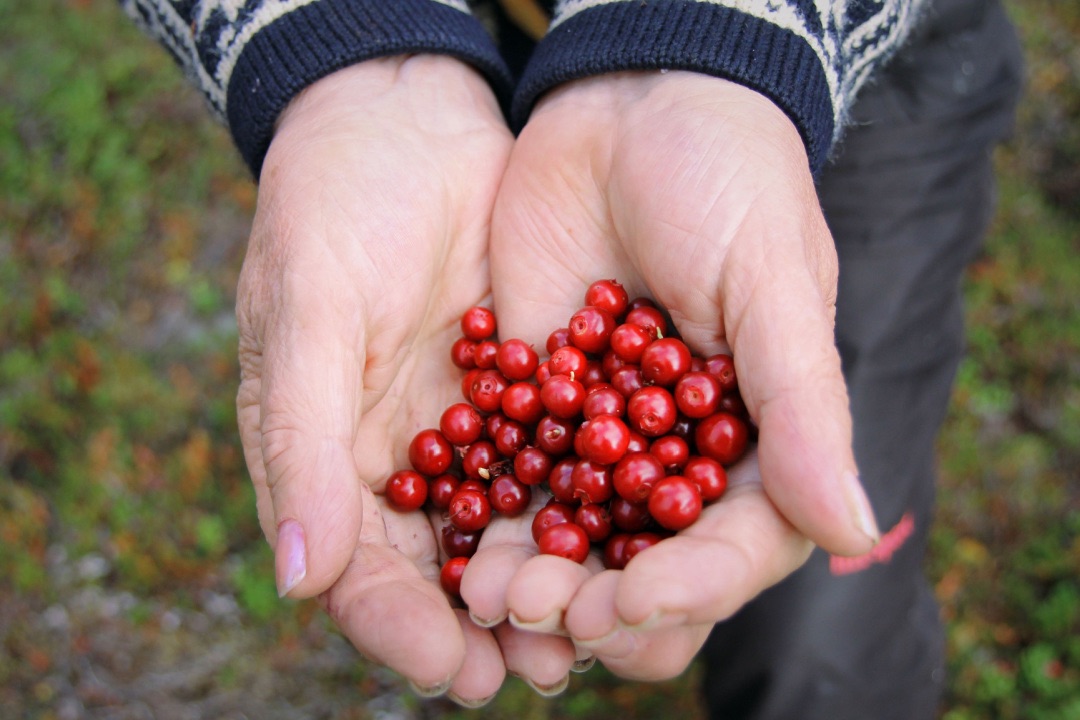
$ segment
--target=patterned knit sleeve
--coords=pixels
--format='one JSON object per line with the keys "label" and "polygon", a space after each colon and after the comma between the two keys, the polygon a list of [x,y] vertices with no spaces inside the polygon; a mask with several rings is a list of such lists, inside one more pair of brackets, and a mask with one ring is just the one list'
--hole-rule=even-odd
{"label": "patterned knit sleeve", "polygon": [[670,69],[692,70],[739,82],[768,96],[793,119],[807,146],[812,170],[820,170],[842,129],[847,108],[870,73],[904,41],[925,0],[559,0],[548,34],[541,40],[516,91],[511,113],[516,126],[523,125],[534,103],[544,91],[570,80],[617,70]]}
{"label": "patterned knit sleeve", "polygon": [[221,119],[227,123],[238,149],[257,178],[278,116],[292,98],[306,86],[336,70],[365,59],[407,53],[429,52],[455,56],[479,69],[503,98],[509,96],[510,75],[487,31],[468,11],[466,0],[118,0],[125,11],[172,53]]}

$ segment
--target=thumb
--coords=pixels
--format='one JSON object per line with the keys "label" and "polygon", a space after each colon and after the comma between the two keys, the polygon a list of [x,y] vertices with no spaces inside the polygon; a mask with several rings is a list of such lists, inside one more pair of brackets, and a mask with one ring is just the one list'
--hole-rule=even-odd
{"label": "thumb", "polygon": [[259,352],[245,352],[245,341],[241,342],[242,383],[238,397],[238,413],[244,452],[256,492],[260,523],[275,553],[275,572],[279,596],[310,597],[327,590],[343,572],[356,546],[361,524],[363,501],[352,449],[360,413],[362,357],[329,334],[309,325],[291,328]]}

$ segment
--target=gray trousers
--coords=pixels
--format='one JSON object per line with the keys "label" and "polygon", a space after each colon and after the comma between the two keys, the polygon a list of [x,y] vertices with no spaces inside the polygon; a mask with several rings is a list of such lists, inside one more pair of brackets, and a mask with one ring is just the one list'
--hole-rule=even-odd
{"label": "gray trousers", "polygon": [[963,271],[978,250],[992,213],[994,197],[991,150],[1010,130],[1022,72],[1020,54],[1013,30],[997,1],[939,0],[913,39],[861,95],[853,111],[854,122],[834,160],[819,179],[819,195],[837,245],[840,271],[836,336],[850,393],[856,456],[883,535],[881,546],[871,556],[841,561],[816,550],[807,565],[715,628],[704,650],[704,692],[711,718],[747,720],[920,720],[935,717],[944,681],[943,628],[922,566],[934,502],[935,437],[943,420],[964,342],[960,282]]}

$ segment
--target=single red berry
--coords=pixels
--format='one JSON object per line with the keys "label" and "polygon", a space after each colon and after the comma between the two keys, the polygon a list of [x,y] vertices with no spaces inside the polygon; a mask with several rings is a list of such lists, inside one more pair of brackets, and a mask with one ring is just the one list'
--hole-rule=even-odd
{"label": "single red berry", "polygon": [[625,366],[634,364],[628,362],[623,359],[610,348],[603,354],[601,361],[601,369],[605,379],[609,379],[620,369]]}
{"label": "single red berry", "polygon": [[691,359],[690,372],[707,372],[706,360],[703,358],[695,355]]}
{"label": "single red berry", "polygon": [[408,455],[410,463],[416,471],[430,477],[442,474],[450,467],[454,457],[453,447],[438,429],[429,428],[421,431],[413,438],[408,449]]}
{"label": "single red berry", "polygon": [[547,504],[536,513],[531,524],[531,531],[534,542],[538,540],[541,534],[548,528],[561,523],[572,523],[574,519],[575,507],[555,501]]}
{"label": "single red berry", "polygon": [[700,371],[689,371],[677,380],[673,394],[679,411],[689,418],[698,419],[706,417],[716,411],[721,397],[721,389],[720,382],[711,373]]}
{"label": "single red berry", "polygon": [[528,425],[535,424],[545,413],[540,394],[540,387],[525,381],[512,383],[503,394],[501,404],[502,412],[509,418]]}
{"label": "single red berry", "polygon": [[696,486],[685,477],[674,475],[662,479],[654,486],[648,500],[648,509],[654,520],[661,526],[669,530],[678,531],[690,526],[700,515],[702,508],[702,499]]}
{"label": "single red berry", "polygon": [[706,359],[706,370],[717,378],[724,393],[729,393],[735,389],[738,385],[733,358],[730,354],[716,354]]}
{"label": "single red berry", "polygon": [[485,528],[490,521],[492,513],[491,505],[486,494],[472,490],[459,490],[452,499],[448,512],[450,522],[460,530],[467,533],[476,532]]}
{"label": "single red berry", "polygon": [[446,440],[455,446],[464,447],[479,439],[484,430],[484,421],[475,407],[468,403],[455,403],[444,410],[440,419],[439,428]]}
{"label": "single red berry", "polygon": [[725,412],[743,418],[748,418],[748,412],[745,404],[737,390],[722,396],[718,404],[718,411]]}
{"label": "single red berry", "polygon": [[566,346],[556,350],[547,361],[552,376],[557,375],[566,375],[576,379],[585,373],[589,360],[583,351],[573,346]]}
{"label": "single red berry", "polygon": [[460,590],[462,577],[466,566],[468,562],[468,557],[461,556],[450,558],[442,567],[440,571],[440,585],[446,594],[455,599],[461,600]]}
{"label": "single red berry", "polygon": [[584,372],[579,376],[574,377],[587,389],[594,385],[607,382],[607,376],[603,369],[602,362],[592,359],[587,362]]}
{"label": "single red berry", "polygon": [[543,385],[552,375],[549,361],[545,360],[539,364],[535,373],[535,380],[538,385]]}
{"label": "single red berry", "polygon": [[489,309],[477,306],[466,311],[461,318],[461,330],[465,337],[477,342],[483,341],[495,334],[496,328],[496,319],[494,313]]}
{"label": "single red berry", "polygon": [[650,445],[650,440],[640,433],[631,428],[630,431],[630,440],[627,449],[627,454],[638,452],[648,452]]}
{"label": "single red berry", "polygon": [[509,517],[515,517],[523,513],[527,508],[530,502],[532,494],[531,488],[517,479],[513,474],[506,473],[499,476],[493,480],[488,490],[488,498],[493,509],[502,515]]}
{"label": "single red berry", "polygon": [[644,452],[636,452],[625,455],[613,468],[612,477],[614,490],[623,498],[634,504],[642,504],[646,502],[654,485],[666,475],[664,468],[659,459],[650,453]]}
{"label": "single red berry", "polygon": [[598,307],[606,311],[615,318],[621,317],[627,310],[629,303],[629,297],[624,287],[614,279],[605,279],[593,282],[586,291],[584,298],[585,305]]}
{"label": "single red berry", "polygon": [[612,468],[607,465],[598,464],[582,458],[575,464],[571,473],[571,480],[573,488],[573,496],[579,503],[605,503],[611,499],[614,494],[612,475]]}
{"label": "single red berry", "polygon": [[656,302],[649,297],[639,296],[631,300],[628,306],[628,311],[636,309],[640,307],[647,307],[656,308]]}
{"label": "single red berry", "polygon": [[500,412],[494,412],[487,417],[484,422],[486,437],[494,442],[494,438],[502,424],[510,420],[506,415]]}
{"label": "single red berry", "polygon": [[589,540],[584,530],[572,522],[555,524],[542,532],[537,542],[540,553],[562,557],[578,563],[583,563],[587,557],[590,545]]}
{"label": "single red berry", "polygon": [[428,483],[428,499],[432,507],[438,510],[445,510],[449,508],[450,501],[459,488],[461,481],[457,476],[447,473],[434,478]]}
{"label": "single red berry", "polygon": [[575,494],[575,488],[573,480],[573,471],[580,459],[575,456],[566,456],[555,463],[547,479],[548,489],[555,500],[568,505],[576,505],[581,501]]}
{"label": "single red berry", "polygon": [[666,472],[671,473],[681,470],[689,460],[690,452],[688,443],[681,437],[668,434],[655,439],[650,446],[649,452],[659,460]]}
{"label": "single red berry", "polygon": [[663,337],[667,335],[668,325],[663,313],[659,309],[654,306],[645,306],[643,305],[630,309],[624,319],[625,323],[637,325],[651,331],[654,337]]}
{"label": "single red berry", "polygon": [[554,457],[561,457],[572,450],[576,424],[570,420],[559,418],[546,414],[537,424],[534,444],[545,452]]}
{"label": "single red berry", "polygon": [[574,346],[585,352],[599,354],[605,351],[609,345],[611,335],[616,325],[614,317],[607,311],[594,306],[587,306],[580,309],[572,316],[568,326],[570,331],[570,339]]}
{"label": "single red berry", "polygon": [[722,465],[712,458],[701,456],[695,456],[689,459],[681,474],[697,486],[704,503],[714,502],[722,496],[727,486],[727,476],[726,471]]}
{"label": "single red berry", "polygon": [[483,531],[469,532],[464,532],[450,524],[446,524],[441,531],[441,546],[448,557],[470,557],[476,553]]}
{"label": "single red berry", "polygon": [[540,389],[542,403],[551,416],[567,419],[577,417],[581,412],[586,395],[584,385],[566,375],[553,375]]}
{"label": "single red berry", "polygon": [[603,560],[605,568],[619,570],[623,569],[626,563],[625,554],[625,549],[626,543],[631,537],[629,533],[623,532],[611,534],[605,543],[603,551]]}
{"label": "single red berry", "polygon": [[746,423],[737,416],[723,412],[718,412],[699,421],[695,431],[695,443],[699,454],[712,458],[726,467],[733,464],[743,456],[748,443],[748,431]]}
{"label": "single red berry", "polygon": [[637,324],[623,323],[616,327],[612,334],[610,341],[610,350],[626,363],[639,364],[646,348],[656,339],[655,333],[648,328]]}
{"label": "single red berry", "polygon": [[646,531],[644,532],[634,533],[625,543],[623,552],[624,558],[624,563],[628,563],[638,554],[648,548],[660,542],[664,538],[660,534],[653,532]]}
{"label": "single red berry", "polygon": [[462,378],[461,385],[461,392],[464,399],[465,400],[471,403],[472,386],[477,376],[481,371],[477,368],[474,368],[467,371]]}
{"label": "single red berry", "polygon": [[487,491],[487,484],[479,478],[468,478],[463,480],[458,487],[458,491],[471,491],[478,492],[485,495]]}
{"label": "single red berry", "polygon": [[516,338],[503,341],[498,348],[496,358],[496,366],[505,377],[512,381],[521,381],[531,378],[534,374],[539,363],[539,359],[535,350],[522,340]]}
{"label": "single red berry", "polygon": [[564,327],[554,330],[548,337],[545,346],[545,350],[549,356],[553,355],[558,349],[570,345],[570,335],[569,328]]}
{"label": "single red berry", "polygon": [[620,416],[624,414],[626,406],[626,399],[611,384],[603,383],[589,387],[582,408],[582,412],[586,420],[590,420],[602,414]]}
{"label": "single red berry", "polygon": [[595,543],[603,542],[612,533],[612,523],[610,515],[604,504],[582,504],[575,512],[574,523],[584,530],[590,542]]}
{"label": "single red berry", "polygon": [[624,498],[617,496],[610,501],[608,508],[614,527],[626,532],[639,532],[648,528],[653,521],[646,504],[634,504]]}
{"label": "single red berry", "polygon": [[517,421],[508,419],[499,426],[493,437],[496,448],[504,457],[512,458],[527,445],[530,439],[529,433],[523,424]]}
{"label": "single red berry", "polygon": [[645,385],[640,367],[636,365],[625,365],[618,370],[611,376],[610,381],[611,385],[627,399],[631,396]]}
{"label": "single red berry", "polygon": [[468,370],[476,367],[475,356],[476,342],[462,336],[451,347],[451,359],[455,366],[465,370]]}
{"label": "single red berry", "polygon": [[471,401],[481,412],[489,413],[498,412],[501,408],[502,396],[509,384],[506,378],[499,372],[493,369],[486,369],[481,371],[475,376],[471,390]]}
{"label": "single red berry", "polygon": [[477,367],[481,369],[492,369],[496,368],[499,344],[491,340],[486,340],[477,343],[473,355],[474,361]]}
{"label": "single red berry", "polygon": [[400,470],[392,474],[386,483],[385,492],[386,498],[391,506],[400,511],[406,512],[417,510],[423,505],[427,498],[428,492],[428,484],[426,479],[417,472],[406,470]]}
{"label": "single red berry", "polygon": [[666,434],[673,426],[677,418],[677,408],[673,397],[669,391],[659,386],[646,386],[637,391],[627,400],[627,416],[630,426],[647,437],[656,437]]}
{"label": "single red berry", "polygon": [[652,342],[645,350],[642,356],[640,364],[644,381],[667,387],[674,385],[689,370],[691,359],[691,352],[684,342],[674,337],[665,337]]}
{"label": "single red berry", "polygon": [[513,471],[519,480],[527,485],[538,485],[547,479],[554,465],[552,457],[539,448],[532,446],[523,447],[513,458]]}
{"label": "single red berry", "polygon": [[488,440],[480,440],[473,443],[466,448],[462,456],[462,471],[467,478],[474,479],[488,480],[491,476],[490,468],[499,460],[498,452],[493,442]]}
{"label": "single red berry", "polygon": [[602,414],[584,422],[580,429],[581,439],[581,456],[595,463],[608,465],[618,462],[626,452],[630,437],[630,430],[619,416],[609,414]]}

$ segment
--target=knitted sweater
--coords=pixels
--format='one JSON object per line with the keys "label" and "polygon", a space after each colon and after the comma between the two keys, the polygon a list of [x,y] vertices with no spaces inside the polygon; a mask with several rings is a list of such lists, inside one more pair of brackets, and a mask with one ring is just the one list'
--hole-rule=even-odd
{"label": "knitted sweater", "polygon": [[512,125],[522,127],[535,101],[548,89],[570,80],[612,71],[634,69],[687,69],[733,80],[767,95],[790,115],[803,136],[813,171],[822,167],[858,88],[907,35],[924,0],[558,0],[548,32],[538,44],[522,76],[514,81],[492,37],[464,0],[119,0],[125,10],[172,53],[227,125],[243,157],[257,178],[278,114],[301,89],[337,69],[373,57],[422,52],[448,54],[469,63],[485,75],[510,111]]}

